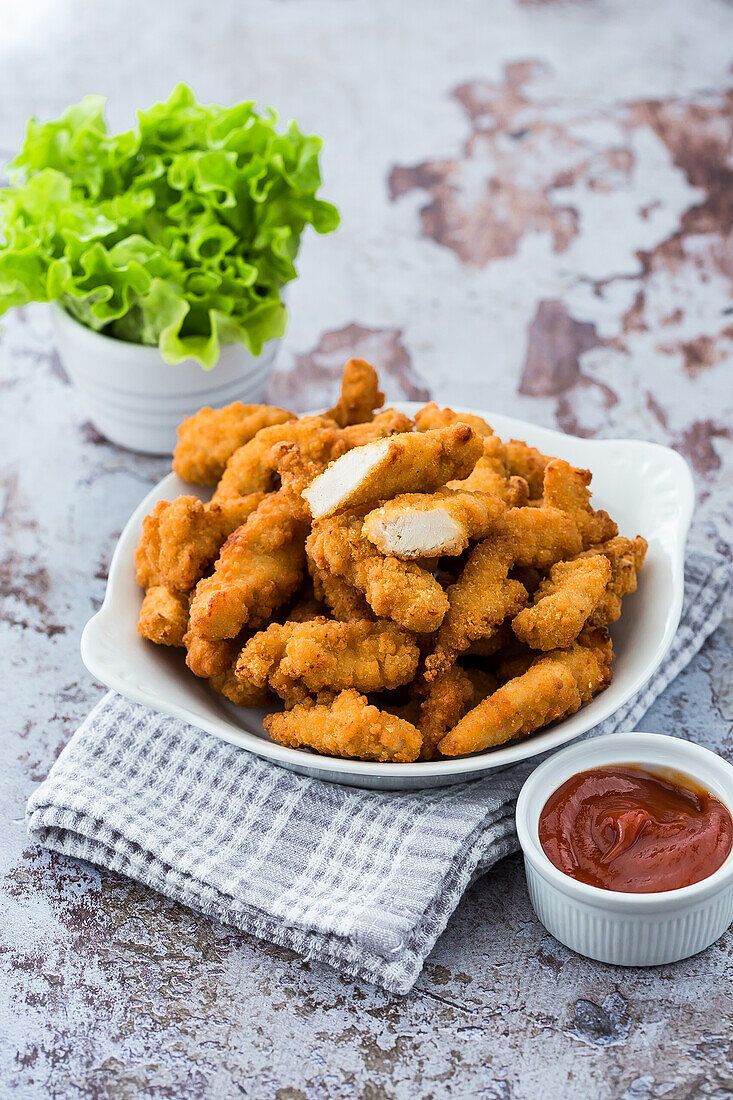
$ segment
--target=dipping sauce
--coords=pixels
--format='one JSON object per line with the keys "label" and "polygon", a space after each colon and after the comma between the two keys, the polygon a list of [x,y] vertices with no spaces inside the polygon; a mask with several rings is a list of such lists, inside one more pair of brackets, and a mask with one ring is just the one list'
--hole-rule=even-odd
{"label": "dipping sauce", "polygon": [[643,893],[678,889],[708,877],[724,863],[733,846],[733,818],[725,804],[689,777],[667,769],[653,772],[629,763],[586,770],[571,777],[549,797],[539,817],[539,838],[543,850],[553,864],[570,877],[593,886],[621,892]]}

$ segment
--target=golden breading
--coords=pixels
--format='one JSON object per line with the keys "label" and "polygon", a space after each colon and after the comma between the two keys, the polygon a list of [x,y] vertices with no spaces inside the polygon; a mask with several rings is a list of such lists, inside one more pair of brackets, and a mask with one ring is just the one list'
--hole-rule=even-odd
{"label": "golden breading", "polygon": [[179,647],[183,645],[183,639],[186,632],[188,617],[188,597],[184,594],[161,585],[154,585],[147,590],[144,597],[137,626],[138,633],[143,637],[159,645]]}
{"label": "golden breading", "polygon": [[212,576],[202,579],[196,586],[191,603],[189,633],[216,641],[235,637],[246,624],[253,627],[265,623],[273,611],[288,601],[300,587],[305,567],[305,540],[308,529],[308,518],[299,496],[284,488],[266,497],[245,523],[232,534],[223,545]]}
{"label": "golden breading", "polygon": [[648,546],[647,542],[641,535],[631,539],[618,536],[588,550],[582,556],[592,557],[600,553],[606,557],[611,567],[611,577],[602,600],[596,609],[593,618],[603,623],[612,623],[617,621],[621,615],[622,597],[635,591],[637,587],[637,575],[643,566]]}
{"label": "golden breading", "polygon": [[473,492],[485,492],[499,497],[510,507],[523,506],[529,498],[529,487],[522,477],[510,476],[503,442],[495,435],[483,437],[483,453],[468,477],[461,481],[453,481],[448,484],[448,488],[465,490]]}
{"label": "golden breading", "polygon": [[341,430],[341,438],[349,450],[396,434],[400,434],[411,431],[413,425],[409,416],[392,408],[387,408],[377,415],[371,421],[350,425]]}
{"label": "golden breading", "polygon": [[203,408],[193,416],[186,418],[178,428],[178,442],[173,454],[173,469],[182,479],[196,484],[213,485],[219,480],[231,455],[251,439],[263,428],[295,419],[293,414],[281,408],[263,405],[245,405],[240,402],[235,402],[221,409]]}
{"label": "golden breading", "polygon": [[527,600],[527,592],[519,582],[507,578],[513,560],[514,548],[510,540],[489,538],[474,547],[459,578],[447,591],[450,607],[438,632],[435,652],[425,660],[426,678],[430,680],[449,667],[457,656],[479,639],[489,638],[507,618],[514,617]]}
{"label": "golden breading", "polygon": [[267,715],[263,724],[273,741],[295,748],[307,747],[327,755],[395,763],[415,761],[420,753],[421,736],[418,730],[408,722],[369,704],[367,698],[353,689],[342,691],[330,705],[298,705],[285,713]]}
{"label": "golden breading", "polygon": [[504,444],[508,473],[522,477],[528,484],[530,500],[542,497],[544,489],[544,470],[550,458],[522,441],[512,439]]}
{"label": "golden breading", "polygon": [[441,408],[434,402],[430,402],[417,412],[415,416],[415,424],[416,430],[422,432],[439,429],[457,423],[467,423],[479,436],[486,437],[493,436],[493,429],[482,417],[469,413],[457,412],[449,408]]}
{"label": "golden breading", "polygon": [[372,365],[362,358],[352,358],[345,364],[342,380],[339,401],[327,414],[342,427],[362,423],[371,420],[375,410],[384,404],[384,395],[379,389],[377,373]]}
{"label": "golden breading", "polygon": [[320,618],[309,622],[274,624],[248,641],[237,660],[235,672],[247,682],[259,685],[267,683],[289,706],[324,689],[335,691],[354,688],[362,692],[392,690],[413,680],[418,664],[419,650],[411,636],[391,622],[366,620],[347,622],[330,621]]}
{"label": "golden breading", "polygon": [[546,651],[569,646],[579,634],[585,623],[601,603],[611,576],[611,565],[603,554],[555,564],[551,569],[549,577],[542,582],[536,592],[532,606],[524,609],[512,620],[513,631],[520,640],[532,648]]}
{"label": "golden breading", "polygon": [[341,578],[362,592],[376,616],[390,618],[406,629],[419,633],[430,633],[438,628],[448,608],[448,598],[435,578],[417,565],[381,555],[361,534],[364,512],[359,510],[354,514],[340,514],[315,523],[307,542],[307,552],[317,569]]}
{"label": "golden breading", "polygon": [[588,488],[592,477],[590,471],[578,469],[564,460],[552,459],[547,464],[544,471],[543,488],[544,504],[548,507],[557,507],[571,514],[578,525],[584,548],[588,548],[591,544],[603,542],[617,535],[618,529],[615,523],[604,510],[594,511],[590,505],[591,494]]}
{"label": "golden breading", "polygon": [[186,663],[188,667],[197,677],[209,679],[218,676],[231,667],[233,658],[232,643],[227,640],[212,640],[187,630],[182,642],[187,650]]}
{"label": "golden breading", "polygon": [[252,439],[232,455],[220,480],[213,497],[215,502],[260,491],[272,491],[276,485],[277,465],[276,448],[279,443],[291,443],[296,445],[305,460],[312,462],[322,469],[333,459],[344,453],[347,446],[336,423],[326,416],[303,417],[303,418],[263,429]]}
{"label": "golden breading", "polygon": [[257,708],[266,706],[271,695],[266,688],[258,688],[235,676],[234,669],[231,667],[219,675],[209,678],[209,683],[212,689],[236,705],[245,708]]}
{"label": "golden breading", "polygon": [[314,594],[329,610],[333,618],[339,621],[347,621],[372,617],[372,612],[362,592],[341,578],[325,570],[319,569],[309,557],[308,566],[313,580]]}
{"label": "golden breading", "polygon": [[467,476],[480,456],[482,449],[481,439],[469,426],[460,423],[435,431],[398,434],[351,450],[330,465],[328,469],[311,483],[303,493],[314,519],[322,518],[338,510],[391,498],[399,494],[416,491],[432,491],[441,487],[449,480]]}
{"label": "golden breading", "polygon": [[457,665],[439,674],[428,687],[427,693],[422,701],[418,722],[418,728],[422,737],[422,744],[419,759],[430,760],[434,758],[437,745],[451,728],[452,729],[473,703],[475,694],[474,685],[469,675]]}
{"label": "golden breading", "polygon": [[433,555],[458,555],[467,548],[471,540],[483,539],[498,528],[507,508],[499,497],[486,493],[444,489],[431,494],[407,494],[398,496],[366,515],[362,532],[384,555],[392,554],[402,559],[413,560]]}
{"label": "golden breading", "polygon": [[581,704],[581,697],[572,671],[562,663],[548,656],[535,663],[522,675],[508,682],[468,712],[439,743],[438,750],[443,756],[457,756],[499,746],[518,737],[525,736],[561,717],[577,710]]}
{"label": "golden breading", "polygon": [[255,493],[248,496],[206,505],[196,496],[182,496],[171,502],[159,501],[152,512],[144,519],[141,537],[136,553],[137,581],[143,588],[157,583],[185,592],[190,591],[216,558],[223,543],[232,532],[242,525],[263,499],[264,493]]}
{"label": "golden breading", "polygon": [[530,566],[543,570],[560,561],[576,556],[583,548],[582,538],[574,515],[559,508],[544,506],[532,507],[509,508],[504,519],[505,532],[512,539],[514,546],[514,565],[522,567]]}

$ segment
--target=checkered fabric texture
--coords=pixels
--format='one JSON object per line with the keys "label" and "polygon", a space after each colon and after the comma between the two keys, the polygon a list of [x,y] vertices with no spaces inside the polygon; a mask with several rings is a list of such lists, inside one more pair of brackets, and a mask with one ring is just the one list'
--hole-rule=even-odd
{"label": "checkered fabric texture", "polygon": [[[158,715],[111,693],[102,699],[73,737],[27,806],[29,837],[43,846],[117,871],[221,921],[401,994],[409,990],[469,883],[518,846],[514,829],[514,802],[522,782],[538,760],[467,784],[416,792],[377,792],[348,787],[296,775],[169,717]],[[598,734],[633,728],[654,700],[692,657],[721,619],[730,570],[721,560],[696,554],[686,568],[686,599],[681,624],[666,660],[642,692],[592,732]]]}

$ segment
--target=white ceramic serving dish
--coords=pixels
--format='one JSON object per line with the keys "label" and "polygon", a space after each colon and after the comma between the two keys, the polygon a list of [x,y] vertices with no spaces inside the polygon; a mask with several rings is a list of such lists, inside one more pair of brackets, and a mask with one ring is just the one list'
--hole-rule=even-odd
{"label": "white ceramic serving dish", "polygon": [[188,359],[174,365],[165,362],[157,348],[130,343],[95,332],[74,319],[56,303],[51,304],[58,348],[64,368],[79,391],[91,421],[101,434],[114,443],[131,450],[148,454],[170,455],[176,443],[176,429],[183,419],[206,405],[220,407],[236,400],[255,404],[262,400],[269,372],[280,341],[270,341],[256,359],[243,344],[223,344],[217,366],[205,371],[196,360]]}
{"label": "white ceramic serving dish", "polygon": [[625,893],[601,889],[572,879],[553,865],[540,846],[538,831],[539,814],[551,793],[578,771],[615,764],[635,764],[652,770],[667,768],[687,775],[709,790],[729,808],[733,808],[733,766],[709,750],[680,738],[636,732],[613,734],[587,740],[567,748],[544,761],[528,778],[519,795],[516,811],[517,831],[524,855],[529,893],[537,916],[552,935],[572,950],[598,961],[628,966],[650,966],[678,961],[698,953],[718,939],[733,921],[733,851],[717,871],[699,882],[676,890],[653,893]]}
{"label": "white ceramic serving dish", "polygon": [[[237,708],[215,694],[185,668],[182,653],[149,644],[137,634],[136,625],[143,595],[135,582],[134,555],[144,517],[160,499],[171,499],[183,493],[204,493],[170,473],[143,500],[126,525],[113,556],[104,604],[83,630],[81,655],[91,674],[122,695],[158,711],[172,715],[232,743],[306,775],[373,789],[415,789],[461,782],[558,747],[592,728],[619,708],[645,684],[665,656],[678,625],[683,601],[685,543],[694,504],[693,482],[687,464],[676,452],[652,443],[631,440],[597,441],[572,437],[511,418],[480,411],[502,438],[523,438],[541,450],[593,471],[594,505],[608,510],[626,535],[644,534],[650,545],[637,592],[625,599],[622,618],[612,629],[616,655],[614,679],[610,687],[574,715],[522,741],[467,757],[409,764],[390,764],[340,759],[273,744],[261,728],[262,712]],[[411,415],[418,410],[416,402],[396,406]]]}

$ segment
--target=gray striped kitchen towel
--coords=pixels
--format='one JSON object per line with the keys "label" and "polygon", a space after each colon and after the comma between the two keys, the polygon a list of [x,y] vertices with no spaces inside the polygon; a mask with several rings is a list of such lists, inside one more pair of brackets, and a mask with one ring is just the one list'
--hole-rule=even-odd
{"label": "gray striped kitchen towel", "polygon": [[[467,784],[416,792],[378,792],[352,788],[296,775],[174,719],[147,710],[110,693],[91,712],[27,804],[29,837],[41,845],[122,873],[210,916],[400,994],[409,990],[470,881],[517,847],[513,818],[516,793],[536,761]],[[601,733],[633,728],[654,700],[695,653],[720,620],[730,571],[720,559],[697,555],[687,563],[684,616],[668,656],[643,691],[592,732]]]}

